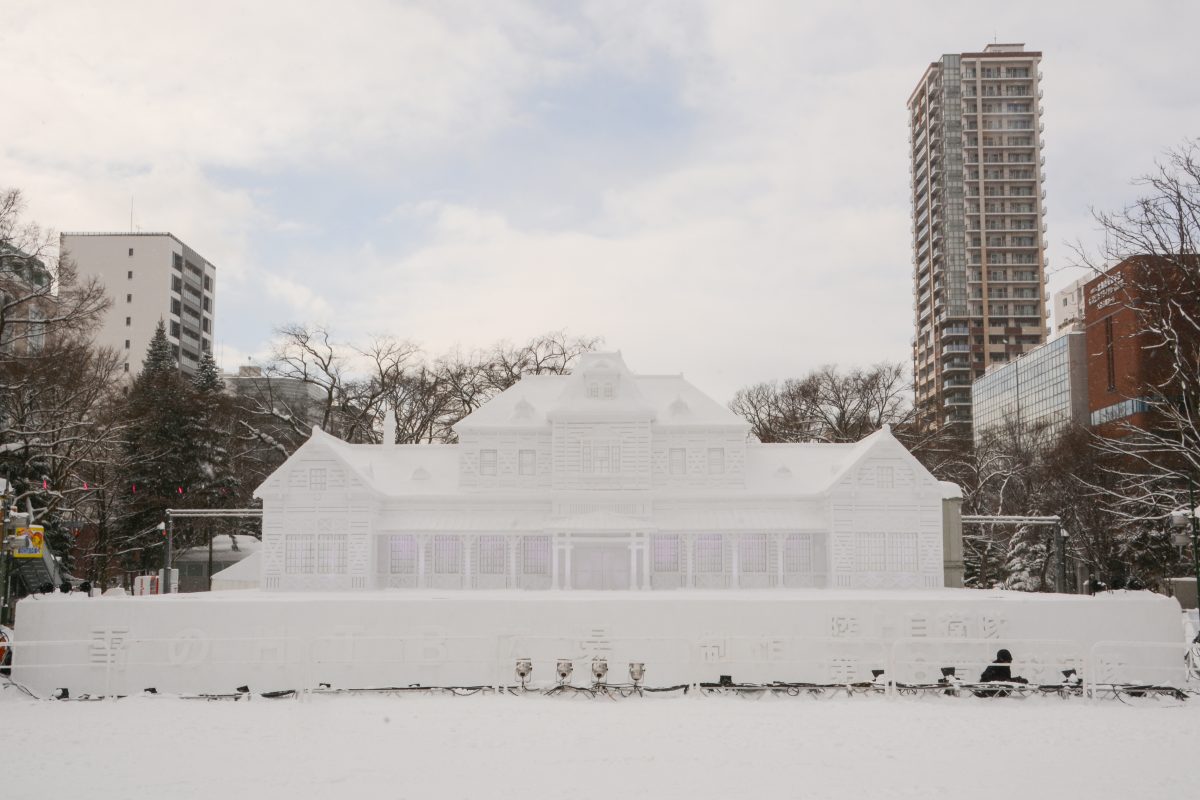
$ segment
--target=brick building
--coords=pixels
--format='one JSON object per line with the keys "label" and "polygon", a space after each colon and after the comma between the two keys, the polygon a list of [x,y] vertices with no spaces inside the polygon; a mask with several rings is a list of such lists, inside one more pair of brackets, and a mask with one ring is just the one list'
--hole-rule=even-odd
{"label": "brick building", "polygon": [[1150,401],[1170,380],[1173,365],[1170,353],[1162,347],[1159,336],[1148,329],[1146,316],[1154,304],[1153,291],[1172,293],[1178,282],[1174,267],[1163,259],[1145,255],[1126,259],[1087,283],[1084,289],[1084,319],[1088,364],[1088,405],[1091,424],[1103,433],[1117,433],[1120,429],[1115,425],[1149,428],[1155,425]]}

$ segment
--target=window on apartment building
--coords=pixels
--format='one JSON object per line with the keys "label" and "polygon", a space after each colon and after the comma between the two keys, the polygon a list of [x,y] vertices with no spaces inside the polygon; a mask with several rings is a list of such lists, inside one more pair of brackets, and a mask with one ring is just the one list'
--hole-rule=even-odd
{"label": "window on apartment building", "polygon": [[130,340],[126,339],[125,341],[124,339],[124,348],[128,350],[129,348],[130,350]]}
{"label": "window on apartment building", "polygon": [[212,282],[211,277],[205,276],[203,283],[205,291],[212,291]]}
{"label": "window on apartment building", "polygon": [[128,248],[128,256],[131,257],[134,255],[134,250],[131,246],[131,248]]}
{"label": "window on apartment building", "polygon": [[201,347],[204,352],[210,352],[210,344],[209,340],[205,338],[201,342]]}
{"label": "window on apartment building", "polygon": [[125,323],[126,327],[132,326],[131,325],[131,317],[126,316],[128,317],[125,318]]}
{"label": "window on apartment building", "polygon": [[127,294],[127,303],[131,303],[132,301],[132,294]]}
{"label": "window on apartment building", "polygon": [[497,473],[497,451],[494,449],[482,449],[479,454],[479,473],[483,476],[495,476]]}
{"label": "window on apartment building", "polygon": [[171,285],[172,291],[176,293],[180,293],[182,289],[182,281],[180,277],[176,276],[172,276]]}
{"label": "window on apartment building", "polygon": [[210,322],[208,318],[204,318],[202,321],[202,329],[205,333],[210,332]]}
{"label": "window on apartment building", "polygon": [[124,363],[124,372],[128,373],[129,371],[129,365],[128,363]]}
{"label": "window on apartment building", "polygon": [[169,328],[169,332],[172,337],[179,338],[180,334],[180,325],[178,322],[172,321]]}
{"label": "window on apartment building", "polygon": [[1107,382],[1107,387],[1108,391],[1116,391],[1115,378],[1115,363],[1114,342],[1113,319],[1110,315],[1105,321],[1105,355]]}
{"label": "window on apartment building", "polygon": [[173,254],[173,260],[172,264],[174,269],[182,271],[183,267],[183,257],[179,254]]}
{"label": "window on apartment building", "polygon": [[133,277],[133,271],[131,270],[127,272],[127,279],[131,280]]}
{"label": "window on apartment building", "polygon": [[202,307],[205,312],[209,312],[211,309],[210,299],[207,297],[202,298]]}

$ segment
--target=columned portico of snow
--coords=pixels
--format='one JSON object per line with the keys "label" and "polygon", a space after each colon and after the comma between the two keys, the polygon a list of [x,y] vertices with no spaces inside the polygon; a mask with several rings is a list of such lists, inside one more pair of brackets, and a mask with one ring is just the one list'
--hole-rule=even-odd
{"label": "columned portico of snow", "polygon": [[885,428],[855,444],[761,444],[750,435],[747,423],[678,375],[635,375],[617,352],[583,355],[572,375],[528,376],[457,424],[458,445],[393,445],[394,428],[385,429],[384,445],[350,445],[315,429],[310,440],[257,489],[264,506],[262,584],[264,589],[610,589],[931,588],[943,586],[942,499],[949,492]]}

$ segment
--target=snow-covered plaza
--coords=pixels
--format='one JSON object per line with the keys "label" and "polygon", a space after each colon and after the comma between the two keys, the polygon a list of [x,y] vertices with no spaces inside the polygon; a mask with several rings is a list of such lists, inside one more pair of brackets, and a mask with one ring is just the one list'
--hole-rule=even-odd
{"label": "snow-covered plaza", "polygon": [[126,798],[132,795],[173,798],[480,798],[715,798],[791,796],[809,798],[970,798],[1176,797],[1193,786],[1191,770],[1200,736],[1200,705],[1195,701],[978,698],[794,697],[679,696],[623,699],[527,696],[341,696],[241,702],[190,701],[161,696],[97,702],[55,702],[24,699],[11,688],[0,693],[0,746],[10,755],[40,749],[39,763],[6,770],[4,797]]}

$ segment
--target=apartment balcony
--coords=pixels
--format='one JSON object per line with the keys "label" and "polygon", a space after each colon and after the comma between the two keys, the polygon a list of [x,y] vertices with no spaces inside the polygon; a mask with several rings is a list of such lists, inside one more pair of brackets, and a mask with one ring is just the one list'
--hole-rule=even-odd
{"label": "apartment balcony", "polygon": [[970,362],[963,360],[950,360],[943,363],[941,370],[942,374],[955,373],[970,372],[972,368]]}
{"label": "apartment balcony", "polygon": [[957,354],[967,354],[971,352],[971,345],[964,343],[951,343],[944,346],[941,352],[943,356],[947,356]]}
{"label": "apartment balcony", "polygon": [[969,328],[965,326],[949,326],[942,329],[940,333],[942,338],[951,338],[964,337],[969,335]]}
{"label": "apartment balcony", "polygon": [[972,405],[969,396],[965,397],[961,395],[955,395],[946,398],[943,403],[944,408],[968,408]]}

